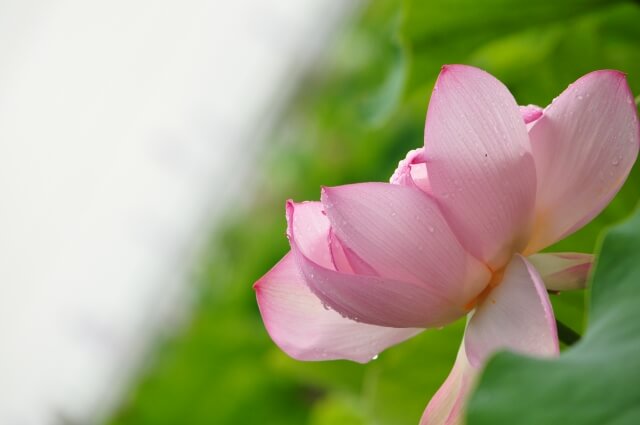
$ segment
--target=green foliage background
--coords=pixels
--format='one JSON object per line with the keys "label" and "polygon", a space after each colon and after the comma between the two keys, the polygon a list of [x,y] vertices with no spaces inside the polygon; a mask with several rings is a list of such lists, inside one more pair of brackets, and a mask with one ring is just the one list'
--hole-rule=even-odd
{"label": "green foliage background", "polygon": [[[482,67],[503,81],[521,104],[546,105],[568,85],[582,75],[595,69],[612,68],[626,72],[633,92],[640,95],[640,6],[637,2],[602,0],[421,0],[403,2],[380,0],[365,4],[356,20],[345,28],[305,80],[269,144],[261,152],[251,182],[254,186],[249,204],[230,205],[226,224],[213,236],[196,281],[198,293],[194,314],[176,333],[158,342],[152,357],[113,416],[107,422],[112,425],[319,424],[417,424],[426,403],[448,374],[462,335],[462,322],[441,330],[428,331],[383,353],[367,366],[344,361],[305,363],[291,360],[271,342],[261,322],[251,285],[289,249],[284,234],[284,200],[318,199],[320,186],[362,181],[386,181],[407,151],[422,145],[424,118],[431,88],[443,63],[465,63]],[[640,171],[637,166],[619,196],[594,222],[553,249],[592,252],[601,229],[631,213],[640,189]],[[553,300],[558,318],[582,333],[585,325],[584,293],[556,295]]]}

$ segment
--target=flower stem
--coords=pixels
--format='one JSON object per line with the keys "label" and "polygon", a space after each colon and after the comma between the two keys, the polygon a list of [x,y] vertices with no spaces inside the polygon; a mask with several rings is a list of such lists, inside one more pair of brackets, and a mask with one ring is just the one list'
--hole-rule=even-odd
{"label": "flower stem", "polygon": [[557,327],[559,340],[568,346],[571,346],[577,342],[581,339],[581,335],[576,332],[572,329],[563,323],[556,319],[556,323]]}

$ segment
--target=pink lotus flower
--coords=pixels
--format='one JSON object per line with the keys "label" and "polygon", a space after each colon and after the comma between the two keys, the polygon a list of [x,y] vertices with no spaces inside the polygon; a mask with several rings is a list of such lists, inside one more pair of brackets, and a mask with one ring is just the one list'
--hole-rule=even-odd
{"label": "pink lotus flower", "polygon": [[583,227],[607,205],[626,179],[636,159],[640,143],[640,134],[634,101],[623,74],[616,71],[595,71],[576,81],[544,110],[533,106],[519,108],[506,87],[488,73],[467,65],[444,66],[436,83],[428,109],[424,147],[411,152],[394,173],[390,183],[364,183],[322,189],[321,202],[287,203],[286,211],[291,251],[254,285],[265,325],[273,340],[289,355],[300,360],[348,359],[365,363],[383,350],[426,329],[445,325],[467,315],[468,320],[464,338],[451,374],[429,404],[422,419],[422,424],[456,424],[478,371],[489,355],[503,348],[539,356],[556,356],[559,350],[556,326],[547,291],[583,287],[593,258],[586,254],[539,254],[535,253]]}

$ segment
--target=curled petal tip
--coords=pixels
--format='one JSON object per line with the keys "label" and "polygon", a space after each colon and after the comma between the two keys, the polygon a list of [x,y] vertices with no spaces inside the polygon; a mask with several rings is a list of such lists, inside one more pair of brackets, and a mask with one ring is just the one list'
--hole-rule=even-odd
{"label": "curled petal tip", "polygon": [[289,225],[290,223],[294,208],[294,201],[290,199],[288,199],[285,204],[285,209],[287,224]]}
{"label": "curled petal tip", "polygon": [[442,74],[448,71],[453,71],[472,68],[476,69],[478,68],[469,65],[457,64],[446,64],[441,67],[441,74]]}

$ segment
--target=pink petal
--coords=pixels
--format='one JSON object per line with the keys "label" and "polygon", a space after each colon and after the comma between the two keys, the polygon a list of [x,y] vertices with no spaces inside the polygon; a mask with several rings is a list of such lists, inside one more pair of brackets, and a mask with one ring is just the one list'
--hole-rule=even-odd
{"label": "pink petal", "polygon": [[418,148],[408,152],[407,156],[401,161],[390,179],[390,183],[406,186],[415,186],[427,193],[431,192],[424,155],[424,148]]}
{"label": "pink petal", "polygon": [[330,231],[330,245],[331,253],[335,270],[346,273],[361,274],[375,276],[379,275],[376,271],[359,257],[350,249],[346,247],[341,243],[333,230]]}
{"label": "pink petal", "polygon": [[[309,218],[309,204],[295,204],[289,200],[287,205],[288,231],[292,252],[309,288],[323,303],[343,316],[359,322],[382,326],[405,328],[440,326],[451,322],[464,315],[465,311],[462,300],[449,298],[449,291],[438,287],[376,276],[358,275],[336,271],[331,264],[327,266],[315,261],[313,255],[318,253],[314,248],[322,243],[315,244],[309,234],[315,234],[316,222],[323,220],[329,221],[320,211],[314,218]],[[319,255],[320,260],[324,260],[325,256]],[[320,236],[321,242],[325,238]]]}
{"label": "pink petal", "polygon": [[543,109],[538,106],[532,104],[525,106],[520,106],[519,109],[525,124],[529,124],[535,121],[543,115]]}
{"label": "pink petal", "polygon": [[403,329],[379,327],[355,322],[344,318],[334,311],[324,308],[320,301],[308,288],[296,264],[292,254],[288,253],[283,259],[255,284],[258,303],[266,328],[274,342],[291,357],[300,360],[318,360],[347,359],[363,363],[367,362],[381,351],[419,333],[422,329]]}
{"label": "pink petal", "polygon": [[527,259],[537,270],[544,282],[546,289],[554,291],[563,291],[577,289],[583,289],[587,286],[587,282],[594,258],[592,254],[574,253],[542,253],[529,256]]}
{"label": "pink petal", "polygon": [[511,253],[524,247],[528,239],[535,196],[536,175],[526,128],[517,104],[505,86],[489,74],[479,69],[460,64],[443,67],[436,83],[429,105],[425,130],[425,150],[431,190],[443,207],[444,214],[465,247],[478,258],[488,263],[493,269],[502,267],[509,259]]}
{"label": "pink petal", "polygon": [[509,349],[523,353],[544,356],[553,356],[559,354],[559,347],[554,317],[549,300],[540,278],[535,270],[523,257],[516,255],[508,265],[501,283],[492,290],[472,315],[467,325],[464,338],[453,368],[447,379],[429,403],[422,417],[420,425],[456,425],[462,423],[465,406],[479,372],[488,356],[501,349]]}
{"label": "pink petal", "polygon": [[[298,218],[295,229],[297,245],[303,254],[319,265],[328,268],[333,268],[333,260],[329,244],[330,242],[330,224],[324,212],[321,202],[303,202],[296,204],[296,213]],[[287,215],[288,225],[287,234],[290,239],[294,229],[288,214]],[[291,201],[287,201],[287,211],[288,209]]]}
{"label": "pink petal", "polygon": [[536,221],[532,238],[525,252],[533,253],[548,246],[581,228],[600,212],[616,194],[627,177],[637,157],[640,144],[640,133],[635,104],[624,74],[617,71],[597,71],[586,75],[571,85],[544,111],[544,115],[533,125],[529,132],[537,171],[538,187],[536,205]]}
{"label": "pink petal", "polygon": [[541,356],[552,356],[559,353],[559,345],[555,320],[548,296],[542,280],[533,266],[519,255],[515,255],[507,267],[502,282],[488,294],[487,298],[479,305],[469,322],[465,334],[465,349],[470,362],[475,367],[480,367],[488,356],[501,349],[510,349],[517,352]]}
{"label": "pink petal", "polygon": [[453,368],[446,380],[430,401],[420,421],[420,425],[454,425],[461,424],[463,419],[464,408],[479,371],[470,364],[466,356],[463,342],[460,348]]}
{"label": "pink petal", "polygon": [[399,162],[398,166],[394,172],[390,179],[390,183],[394,184],[407,185],[411,184],[410,173],[410,165],[418,163],[423,163],[424,161],[423,153],[425,148],[417,148],[419,149],[414,149],[408,152],[405,158]]}
{"label": "pink petal", "polygon": [[380,183],[363,183],[323,189],[322,199],[327,215],[338,238],[383,277],[410,282],[429,287],[461,306],[465,305],[486,286],[490,277],[487,269],[464,250],[447,224],[434,200],[416,188]]}

